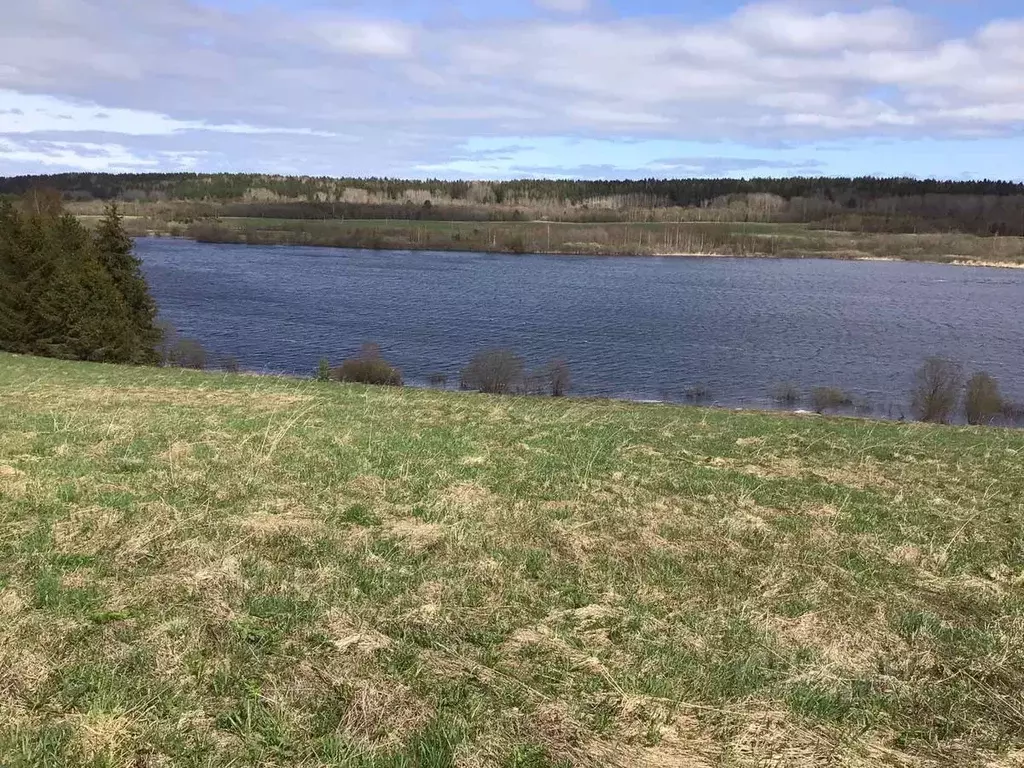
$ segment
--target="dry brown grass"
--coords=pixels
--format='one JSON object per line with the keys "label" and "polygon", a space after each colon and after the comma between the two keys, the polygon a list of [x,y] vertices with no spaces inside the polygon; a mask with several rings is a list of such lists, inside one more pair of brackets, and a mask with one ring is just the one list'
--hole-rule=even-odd
{"label": "dry brown grass", "polygon": [[1012,765],[1024,746],[1021,514],[1021,434],[1004,430],[957,429],[660,407],[452,395],[0,358],[0,752],[10,765],[141,765],[422,766]]}

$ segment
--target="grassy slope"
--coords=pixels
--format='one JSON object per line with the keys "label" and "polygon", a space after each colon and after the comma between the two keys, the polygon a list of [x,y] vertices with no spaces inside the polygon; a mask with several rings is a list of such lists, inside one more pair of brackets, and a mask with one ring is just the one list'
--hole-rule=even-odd
{"label": "grassy slope", "polygon": [[277,379],[110,367],[0,356],[0,765],[143,765],[422,766],[1015,764],[1011,751],[1024,747],[1024,615],[1021,582],[1024,565],[1024,434],[668,407],[368,389]]}

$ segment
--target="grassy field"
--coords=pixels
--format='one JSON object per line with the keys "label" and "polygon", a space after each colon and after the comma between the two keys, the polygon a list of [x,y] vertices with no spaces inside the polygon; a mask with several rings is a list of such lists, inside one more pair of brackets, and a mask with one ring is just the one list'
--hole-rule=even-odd
{"label": "grassy field", "polygon": [[0,355],[0,766],[279,766],[426,767],[1020,765],[1024,740],[1024,433],[631,404],[364,388],[285,379],[101,366]]}

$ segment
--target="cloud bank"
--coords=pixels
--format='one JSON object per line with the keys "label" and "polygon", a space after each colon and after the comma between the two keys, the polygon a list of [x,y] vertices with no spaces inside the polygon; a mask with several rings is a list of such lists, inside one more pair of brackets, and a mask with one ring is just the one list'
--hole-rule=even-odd
{"label": "cloud bank", "polygon": [[[469,20],[453,12],[415,21],[384,13],[357,16],[326,10],[302,12],[258,4],[231,11],[188,0],[40,0],[7,8],[0,34],[0,174],[58,167],[100,170],[103,147],[112,168],[237,168],[309,174],[409,174],[416,168],[471,175],[465,147],[471,139],[558,137],[624,143],[649,141],[732,142],[756,147],[879,140],[1020,138],[1024,127],[1024,18],[991,19],[955,34],[927,16],[893,5],[762,3],[743,6],[727,17],[695,22],[681,15],[632,18],[599,13],[583,0],[537,0],[541,15]],[[739,167],[745,164],[724,155],[721,162],[682,162],[677,167]],[[608,158],[593,157],[592,165],[606,167]]]}

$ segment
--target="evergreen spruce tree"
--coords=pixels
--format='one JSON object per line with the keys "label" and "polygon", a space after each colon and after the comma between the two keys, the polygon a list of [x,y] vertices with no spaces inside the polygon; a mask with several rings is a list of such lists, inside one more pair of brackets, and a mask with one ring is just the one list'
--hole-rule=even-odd
{"label": "evergreen spruce tree", "polygon": [[59,315],[48,321],[45,305],[40,304],[40,298],[48,294],[61,251],[61,245],[55,241],[55,229],[58,212],[53,209],[36,209],[25,200],[22,213],[15,212],[14,236],[6,239],[5,245],[14,257],[14,273],[17,286],[13,292],[17,309],[14,316],[18,328],[14,329],[16,343],[12,351],[34,354],[58,355],[64,334],[62,328],[64,321]]}
{"label": "evergreen spruce tree", "polygon": [[132,241],[125,231],[122,218],[115,204],[111,202],[96,232],[95,241],[100,262],[110,276],[128,309],[130,320],[129,329],[134,339],[134,349],[128,361],[141,364],[154,364],[158,362],[158,347],[162,333],[156,322],[156,309],[141,271],[141,262],[135,255]]}
{"label": "evergreen spruce tree", "polygon": [[[100,235],[93,236],[74,216],[62,214],[58,196],[38,194],[25,201],[23,213],[8,205],[0,206],[0,350],[76,359],[128,363],[148,362],[154,360],[152,320],[140,329],[138,307],[153,307],[126,238],[117,239],[119,222],[115,215]],[[115,246],[132,261],[121,260],[119,273],[109,268]],[[114,275],[123,276],[133,263],[139,287],[128,278],[121,282]],[[131,308],[121,286],[125,286],[137,303]]]}
{"label": "evergreen spruce tree", "polygon": [[59,307],[49,308],[56,294],[56,288],[53,283],[61,248],[53,241],[53,222],[36,215],[23,214],[21,223],[22,245],[26,259],[20,292],[24,307],[23,322],[24,353],[61,357],[60,348],[65,334],[63,329],[66,321]]}
{"label": "evergreen spruce tree", "polygon": [[32,308],[28,324],[32,342],[29,350],[36,354],[72,359],[127,363],[134,362],[137,354],[137,337],[133,330],[131,314],[112,277],[105,268],[91,235],[73,216],[67,215],[55,219],[37,220],[42,226],[41,236],[37,243],[33,270],[27,282],[27,293]]}
{"label": "evergreen spruce tree", "polygon": [[0,203],[0,350],[12,352],[25,352],[27,343],[26,325],[27,319],[24,292],[27,256],[23,240],[21,218],[10,203]]}

